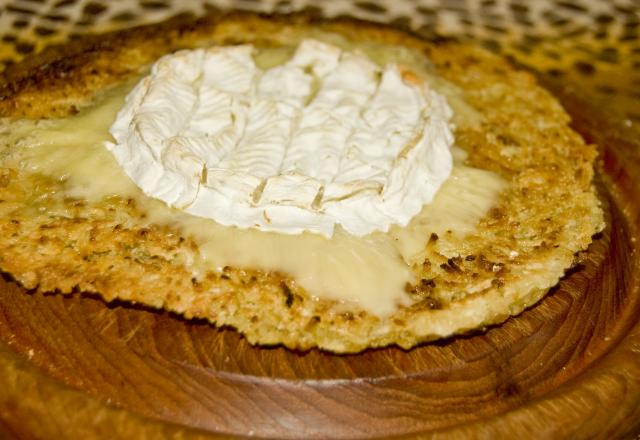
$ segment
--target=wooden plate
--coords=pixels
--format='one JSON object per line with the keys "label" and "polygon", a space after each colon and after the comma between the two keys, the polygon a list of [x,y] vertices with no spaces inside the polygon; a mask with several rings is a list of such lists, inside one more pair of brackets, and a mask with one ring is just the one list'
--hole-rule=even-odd
{"label": "wooden plate", "polygon": [[0,434],[24,438],[153,437],[182,435],[184,439],[226,434],[275,438],[363,438],[442,433],[488,437],[523,435],[533,437],[595,437],[629,436],[640,431],[640,267],[638,233],[640,222],[640,145],[593,115],[597,114],[569,91],[550,83],[574,117],[576,129],[601,146],[600,190],[609,225],[584,255],[583,263],[564,278],[542,302],[521,315],[483,333],[455,338],[406,351],[396,348],[373,350],[358,355],[338,356],[316,351],[297,353],[281,348],[255,348],[232,330],[217,330],[207,324],[120,303],[107,305],[98,299],[79,294],[68,297],[27,293],[8,280],[0,283]]}

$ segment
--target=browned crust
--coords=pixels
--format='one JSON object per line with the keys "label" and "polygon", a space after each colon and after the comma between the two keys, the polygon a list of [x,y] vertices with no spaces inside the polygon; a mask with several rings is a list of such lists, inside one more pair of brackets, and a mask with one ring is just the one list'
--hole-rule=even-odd
{"label": "browned crust", "polygon": [[[506,62],[475,47],[453,43],[432,44],[382,26],[348,20],[326,21],[299,15],[268,17],[237,13],[194,21],[183,18],[161,24],[93,37],[53,49],[6,72],[0,90],[0,116],[37,118],[69,115],[90,102],[97,92],[140,72],[161,55],[180,48],[243,42],[278,45],[314,27],[341,34],[356,41],[408,46],[429,56],[439,74],[463,89],[465,100],[484,114],[482,125],[457,129],[457,144],[470,153],[470,164],[498,172],[511,182],[499,205],[478,226],[478,231],[463,238],[445,236],[431,242],[423,265],[414,269],[422,281],[409,289],[417,303],[383,320],[362,312],[336,313],[328,301],[311,301],[303,288],[282,274],[230,268],[222,274],[211,272],[201,279],[192,279],[184,262],[198,249],[189,239],[163,227],[142,228],[135,221],[141,215],[130,202],[116,198],[92,206],[82,202],[52,197],[37,200],[47,211],[63,209],[73,215],[44,219],[25,198],[55,183],[5,170],[0,188],[1,267],[28,288],[69,292],[75,289],[101,293],[108,300],[117,298],[143,303],[239,328],[252,343],[270,344],[281,343],[293,348],[319,347],[344,353],[394,343],[408,348],[420,342],[500,322],[539,300],[573,262],[574,254],[587,247],[593,234],[603,228],[602,214],[591,183],[596,148],[587,145],[568,126],[569,118],[556,101],[527,74],[514,71]],[[487,287],[470,295],[465,286],[486,282]]]}
{"label": "browned crust", "polygon": [[[50,46],[41,53],[27,58],[0,73],[0,117],[22,117],[37,118],[65,116],[76,111],[88,96],[139,72],[141,67],[151,63],[164,54],[181,49],[208,44],[219,23],[237,23],[247,35],[237,37],[229,33],[217,44],[233,44],[261,38],[271,32],[278,33],[281,26],[319,26],[327,28],[338,27],[357,38],[356,29],[363,30],[380,40],[388,40],[392,44],[408,44],[415,47],[415,39],[404,33],[389,33],[389,28],[382,25],[346,17],[331,20],[302,13],[287,15],[268,15],[236,11],[222,14],[213,14],[197,19],[190,16],[179,16],[164,22],[96,35],[90,34],[64,44]],[[44,92],[51,101],[43,106],[41,96]]]}

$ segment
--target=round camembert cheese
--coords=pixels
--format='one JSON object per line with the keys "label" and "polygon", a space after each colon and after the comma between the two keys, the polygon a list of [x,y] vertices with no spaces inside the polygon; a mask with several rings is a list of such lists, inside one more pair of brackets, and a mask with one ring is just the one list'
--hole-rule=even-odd
{"label": "round camembert cheese", "polygon": [[377,231],[387,231],[391,225],[406,225],[430,201],[451,172],[453,136],[449,124],[451,112],[444,97],[395,64],[379,67],[359,52],[344,51],[333,45],[310,39],[303,41],[287,63],[265,70],[258,68],[253,59],[255,49],[251,44],[181,51],[161,58],[126,98],[126,103],[109,130],[116,142],[106,144],[124,171],[146,194],[193,215],[212,219],[223,225],[290,234],[312,232],[331,237],[337,224],[351,235],[362,236]]}

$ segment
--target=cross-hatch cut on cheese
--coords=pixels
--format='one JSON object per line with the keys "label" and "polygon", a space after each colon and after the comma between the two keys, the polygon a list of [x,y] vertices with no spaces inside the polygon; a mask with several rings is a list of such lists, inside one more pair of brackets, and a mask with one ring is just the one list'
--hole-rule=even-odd
{"label": "cross-hatch cut on cheese", "polygon": [[127,174],[146,193],[188,213],[214,220],[221,224],[291,234],[307,231],[331,237],[337,224],[352,235],[362,236],[377,231],[387,231],[392,224],[404,226],[428,204],[451,172],[453,136],[448,123],[452,113],[444,97],[416,75],[393,64],[380,67],[363,54],[311,39],[303,40],[291,58],[283,64],[263,70],[256,66],[252,45],[218,47],[181,51],[161,58],[131,92],[110,131],[117,142],[107,145]]}

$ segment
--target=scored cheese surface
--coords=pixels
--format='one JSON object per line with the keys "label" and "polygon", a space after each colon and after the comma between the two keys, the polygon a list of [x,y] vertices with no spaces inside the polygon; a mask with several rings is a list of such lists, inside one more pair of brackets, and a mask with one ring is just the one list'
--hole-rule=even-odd
{"label": "scored cheese surface", "polygon": [[[68,195],[95,201],[114,194],[135,199],[141,209],[148,214],[145,221],[150,223],[167,224],[194,238],[199,245],[201,260],[193,262],[193,274],[196,278],[207,270],[227,266],[254,268],[280,272],[290,276],[311,294],[319,298],[334,299],[349,304],[356,303],[364,309],[378,316],[388,316],[399,306],[409,304],[409,297],[404,290],[406,284],[415,282],[410,266],[422,262],[425,245],[432,233],[441,234],[447,231],[463,235],[473,229],[478,221],[495,203],[506,182],[493,172],[463,166],[464,152],[454,149],[454,166],[451,174],[433,199],[406,227],[393,226],[387,233],[377,232],[358,237],[338,228],[331,239],[312,233],[291,235],[225,226],[208,219],[190,215],[147,196],[129,179],[103,144],[112,139],[108,131],[131,88],[130,84],[112,91],[97,104],[75,116],[60,120],[26,121],[11,124],[11,138],[18,139],[17,148],[3,160],[16,163],[34,173],[40,173],[64,180]],[[448,98],[453,108],[464,108],[464,104],[456,101],[455,92],[445,86],[439,88]],[[262,51],[258,56],[266,57]]]}
{"label": "scored cheese surface", "polygon": [[253,45],[223,46],[181,51],[162,57],[129,94],[110,131],[117,142],[106,144],[126,173],[144,192],[188,213],[212,219],[224,225],[293,234],[309,231],[331,237],[337,224],[350,234],[361,236],[377,231],[387,231],[391,224],[406,225],[433,196],[450,173],[453,136],[448,123],[452,113],[444,98],[411,72],[391,63],[380,67],[359,51],[349,51],[315,39],[304,39],[287,62],[264,70],[255,65]]}

